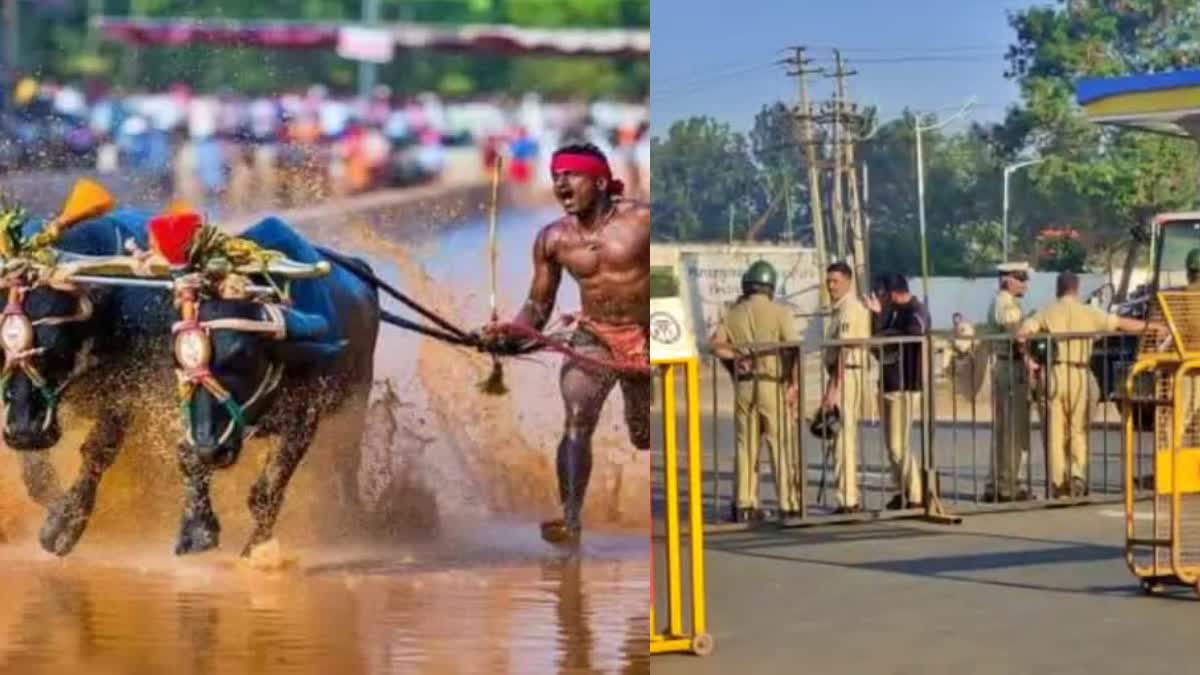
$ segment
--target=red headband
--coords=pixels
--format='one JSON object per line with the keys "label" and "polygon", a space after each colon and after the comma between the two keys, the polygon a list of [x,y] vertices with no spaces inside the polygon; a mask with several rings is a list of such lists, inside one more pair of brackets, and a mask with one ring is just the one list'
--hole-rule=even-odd
{"label": "red headband", "polygon": [[608,164],[605,160],[590,154],[580,153],[560,153],[553,156],[551,163],[551,170],[552,174],[565,171],[580,173],[594,177],[607,179],[609,183],[608,193],[618,195],[623,194],[624,186],[622,181],[613,178]]}

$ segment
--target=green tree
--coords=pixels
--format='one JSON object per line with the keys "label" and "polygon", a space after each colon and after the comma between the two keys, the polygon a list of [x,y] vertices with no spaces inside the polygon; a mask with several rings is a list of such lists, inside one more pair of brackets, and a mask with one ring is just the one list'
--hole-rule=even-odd
{"label": "green tree", "polygon": [[[922,132],[922,142],[925,159],[926,217],[930,273],[937,275],[975,274],[984,271],[999,259],[1002,246],[1000,215],[1000,171],[998,159],[984,129],[977,126],[951,135],[939,130]],[[916,178],[914,114],[906,110],[903,115],[882,125],[868,142],[863,144],[861,155],[869,169],[870,193],[867,210],[871,220],[870,257],[872,272],[877,274],[894,273],[915,274],[920,272],[919,209]]]}
{"label": "green tree", "polygon": [[1088,122],[1074,102],[1075,82],[1083,76],[1112,76],[1165,70],[1200,61],[1195,35],[1200,35],[1200,6],[1192,0],[1094,0],[1071,9],[1034,7],[1009,16],[1017,37],[1008,54],[1009,74],[1020,86],[1021,104],[1009,112],[1005,124],[994,133],[998,149],[1009,158],[1021,152],[1039,154],[1050,159],[1029,171],[1035,193],[1024,210],[1036,209],[1037,219],[1023,216],[1027,246],[1031,246],[1038,230],[1048,227],[1077,226],[1086,241],[1098,242],[1122,235],[1132,224],[1143,223],[1156,212],[1190,206],[1196,198],[1198,153],[1195,143],[1134,131],[1100,127]]}
{"label": "green tree", "polygon": [[806,239],[811,236],[806,169],[800,160],[803,150],[795,135],[795,122],[791,108],[780,102],[767,106],[763,106],[755,118],[753,127],[749,134],[753,159],[758,169],[760,188],[767,206],[751,223],[747,237],[753,239],[770,239],[782,237],[790,230],[793,235],[800,234],[799,230],[807,230]]}
{"label": "green tree", "polygon": [[[204,47],[149,47],[140,49],[98,40],[87,28],[87,2],[64,2],[22,3],[22,47],[18,70],[61,79],[91,77],[114,80],[126,89],[160,88],[173,82],[186,82],[203,91],[228,87],[250,93],[273,92],[320,81],[343,91],[354,88],[358,65],[337,56],[332,50],[307,51]],[[517,87],[550,95],[644,97],[649,89],[649,64],[639,60],[595,57],[557,58],[534,56],[476,56],[424,52],[417,54],[399,53],[394,62],[381,68],[381,80],[398,92],[437,91],[449,95],[512,91]],[[522,26],[577,28],[649,27],[649,0],[382,0],[381,20],[452,24],[475,23],[507,23]],[[286,19],[290,21],[352,21],[360,18],[361,0],[105,0],[105,13],[116,16],[252,19]]]}
{"label": "green tree", "polygon": [[732,131],[729,126],[707,117],[695,117],[673,123],[664,139],[654,138],[651,146],[652,206],[652,229],[656,238],[671,240],[727,240],[729,236],[729,214],[732,206],[735,216],[734,238],[741,239],[745,236],[746,214],[760,214],[766,203],[758,170],[753,163],[749,146],[744,136]]}

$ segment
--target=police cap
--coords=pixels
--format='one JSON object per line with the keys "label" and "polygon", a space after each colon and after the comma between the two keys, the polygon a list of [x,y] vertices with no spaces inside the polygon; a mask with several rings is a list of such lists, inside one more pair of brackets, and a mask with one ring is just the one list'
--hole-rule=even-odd
{"label": "police cap", "polygon": [[1031,268],[1028,262],[1007,262],[997,266],[997,272],[1000,277],[1013,276],[1023,279],[1027,279],[1031,271]]}

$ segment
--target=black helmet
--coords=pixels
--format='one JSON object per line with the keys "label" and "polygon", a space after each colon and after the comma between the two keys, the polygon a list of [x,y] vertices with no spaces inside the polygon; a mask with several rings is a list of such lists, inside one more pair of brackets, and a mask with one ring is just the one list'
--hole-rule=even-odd
{"label": "black helmet", "polygon": [[1192,273],[1200,272],[1200,248],[1194,248],[1189,251],[1186,257],[1185,267],[1187,272]]}
{"label": "black helmet", "polygon": [[818,411],[810,423],[810,433],[823,440],[832,440],[837,436],[841,429],[840,409],[836,406],[831,409],[827,410],[822,409]]}
{"label": "black helmet", "polygon": [[763,287],[771,293],[774,293],[777,281],[777,273],[773,266],[765,260],[760,260],[753,263],[742,276],[742,284],[743,292],[748,292],[754,287]]}

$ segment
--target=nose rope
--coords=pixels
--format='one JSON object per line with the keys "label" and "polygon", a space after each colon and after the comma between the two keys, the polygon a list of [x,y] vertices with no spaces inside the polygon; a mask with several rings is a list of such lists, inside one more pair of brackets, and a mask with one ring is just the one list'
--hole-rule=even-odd
{"label": "nose rope", "polygon": [[[245,413],[261,399],[273,392],[280,384],[284,371],[282,364],[270,362],[266,372],[253,393],[244,403],[239,404],[228,389],[218,381],[207,364],[191,369],[180,368],[176,370],[181,402],[181,409],[187,440],[192,446],[196,445],[192,423],[191,408],[197,388],[202,387],[225,408],[230,418],[217,442],[218,446],[225,443],[240,429],[242,440],[254,435],[258,428],[247,426]],[[286,338],[286,326],[282,309],[273,303],[263,303],[263,307],[269,317],[267,321],[233,318],[200,321],[197,294],[195,288],[184,288],[177,298],[184,319],[172,325],[172,335],[191,330],[200,330],[208,340],[212,330],[229,330],[264,333],[278,339]]]}

